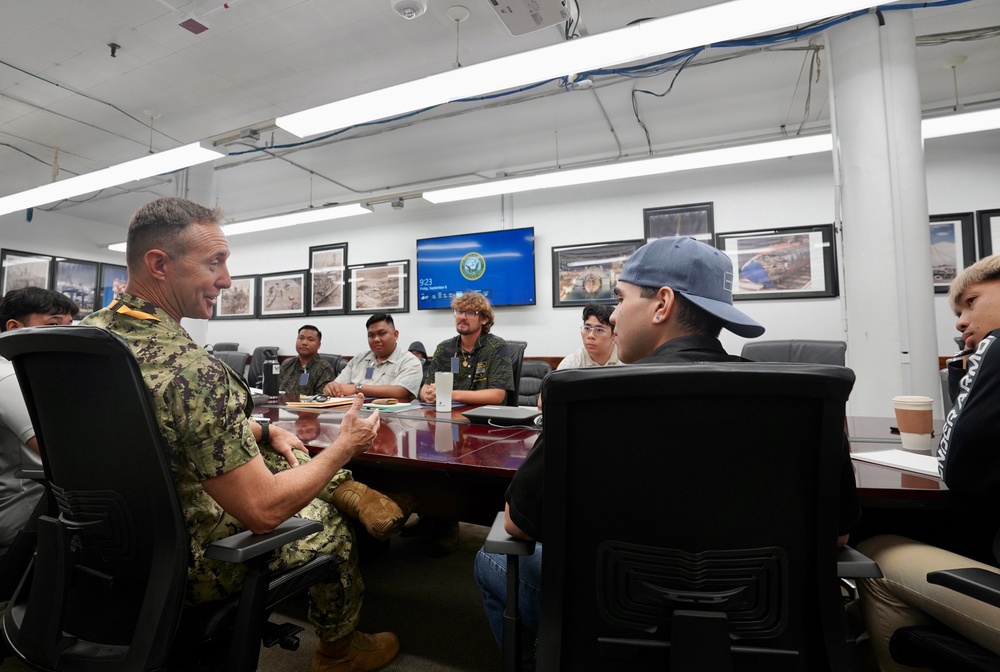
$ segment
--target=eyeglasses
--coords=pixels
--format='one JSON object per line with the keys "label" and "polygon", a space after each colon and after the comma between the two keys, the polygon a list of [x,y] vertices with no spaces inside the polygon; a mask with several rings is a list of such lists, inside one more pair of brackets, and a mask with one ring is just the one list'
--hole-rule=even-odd
{"label": "eyeglasses", "polygon": [[602,336],[610,331],[609,329],[603,326],[592,326],[587,324],[583,324],[580,329],[583,334],[590,334],[592,333],[596,336]]}
{"label": "eyeglasses", "polygon": [[479,315],[479,311],[473,310],[459,310],[457,309],[453,311],[455,316],[456,317],[462,317],[471,318]]}

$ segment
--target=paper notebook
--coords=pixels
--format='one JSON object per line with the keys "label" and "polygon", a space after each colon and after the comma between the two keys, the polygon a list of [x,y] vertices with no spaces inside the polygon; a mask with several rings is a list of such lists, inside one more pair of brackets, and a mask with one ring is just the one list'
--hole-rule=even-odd
{"label": "paper notebook", "polygon": [[851,458],[897,468],[906,471],[934,477],[938,477],[938,461],[936,455],[920,454],[898,449],[888,449],[875,451],[852,453]]}
{"label": "paper notebook", "polygon": [[354,397],[334,397],[322,402],[314,401],[288,402],[284,405],[291,408],[325,408],[348,407],[354,402]]}

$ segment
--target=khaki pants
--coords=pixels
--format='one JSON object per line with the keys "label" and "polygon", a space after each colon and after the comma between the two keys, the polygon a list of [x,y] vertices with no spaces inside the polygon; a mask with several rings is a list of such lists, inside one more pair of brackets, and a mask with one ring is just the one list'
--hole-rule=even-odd
{"label": "khaki pants", "polygon": [[860,543],[857,548],[877,562],[884,576],[880,579],[861,579],[857,582],[861,605],[873,648],[882,672],[912,672],[915,668],[894,664],[889,653],[889,639],[897,628],[914,625],[922,625],[936,620],[989,650],[1000,654],[1000,609],[940,586],[926,582],[926,573],[938,570],[977,567],[1000,574],[1000,569],[974,561],[959,555],[900,536],[881,535]]}

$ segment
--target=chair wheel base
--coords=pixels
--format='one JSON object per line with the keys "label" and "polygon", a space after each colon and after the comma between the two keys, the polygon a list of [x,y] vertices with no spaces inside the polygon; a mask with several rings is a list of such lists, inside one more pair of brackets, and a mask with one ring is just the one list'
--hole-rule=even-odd
{"label": "chair wheel base", "polygon": [[265,624],[264,631],[262,635],[262,642],[264,646],[270,648],[277,644],[283,649],[291,651],[298,651],[300,642],[297,636],[304,629],[291,623],[274,623],[269,621]]}

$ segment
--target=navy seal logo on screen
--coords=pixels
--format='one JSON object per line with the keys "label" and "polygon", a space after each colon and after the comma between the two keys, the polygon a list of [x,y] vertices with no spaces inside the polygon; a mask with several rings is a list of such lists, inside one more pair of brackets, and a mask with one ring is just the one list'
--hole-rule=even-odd
{"label": "navy seal logo on screen", "polygon": [[476,252],[470,252],[463,257],[460,266],[461,273],[465,279],[472,281],[480,279],[483,275],[486,269],[486,260],[482,255]]}

